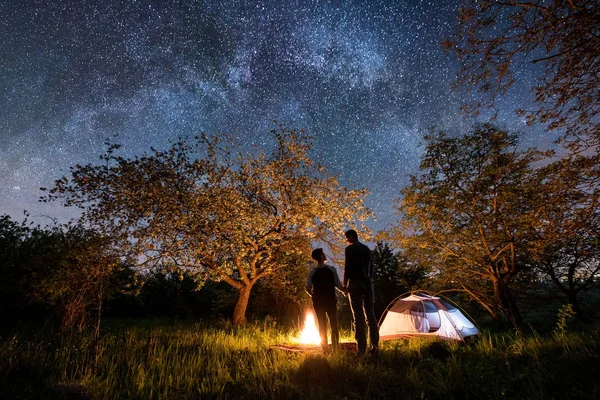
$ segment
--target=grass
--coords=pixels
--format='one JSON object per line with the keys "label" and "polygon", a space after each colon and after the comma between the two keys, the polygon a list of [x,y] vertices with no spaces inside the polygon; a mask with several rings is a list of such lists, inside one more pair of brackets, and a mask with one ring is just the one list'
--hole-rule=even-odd
{"label": "grass", "polygon": [[[47,334],[28,337],[23,334],[0,338],[0,398],[24,399],[39,398],[146,399],[198,399],[202,398],[245,399],[322,399],[397,399],[537,399],[600,398],[600,385],[597,381],[600,349],[598,325],[574,332],[563,329],[547,335],[485,332],[469,344],[416,339],[385,342],[376,358],[357,358],[349,353],[291,352],[271,349],[271,345],[289,343],[296,332],[279,330],[266,323],[236,329],[225,324],[215,325],[176,323],[146,323],[134,325],[114,324],[105,327],[96,366],[92,343],[87,336],[58,336]],[[343,341],[351,341],[349,331],[342,334]]]}

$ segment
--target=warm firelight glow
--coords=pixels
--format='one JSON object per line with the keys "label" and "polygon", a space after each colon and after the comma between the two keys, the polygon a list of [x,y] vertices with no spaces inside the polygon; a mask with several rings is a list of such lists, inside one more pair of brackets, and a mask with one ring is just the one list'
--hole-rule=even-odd
{"label": "warm firelight glow", "polygon": [[304,344],[320,344],[320,338],[318,329],[315,321],[315,317],[313,311],[307,311],[305,318],[304,326],[298,338],[298,342]]}

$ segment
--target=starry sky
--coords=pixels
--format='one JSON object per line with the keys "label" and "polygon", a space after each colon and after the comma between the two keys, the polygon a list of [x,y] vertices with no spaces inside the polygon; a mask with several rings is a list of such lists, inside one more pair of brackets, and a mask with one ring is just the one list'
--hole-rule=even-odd
{"label": "starry sky", "polygon": [[[76,163],[97,162],[107,138],[117,134],[123,155],[135,155],[154,148],[166,148],[177,136],[195,135],[200,131],[233,133],[243,145],[266,143],[275,120],[290,128],[304,129],[316,136],[312,156],[350,188],[367,187],[371,193],[366,202],[375,212],[377,220],[369,222],[374,229],[384,228],[393,218],[393,200],[417,169],[422,152],[421,139],[429,127],[442,128],[455,135],[468,130],[473,121],[462,116],[459,109],[466,95],[449,91],[459,63],[441,49],[440,42],[452,33],[460,0],[436,1],[407,0],[337,1],[311,0],[250,1],[22,0],[1,0],[0,5],[0,212],[21,220],[24,209],[43,224],[46,215],[64,221],[76,214],[57,203],[39,204],[40,187],[49,187]],[[525,66],[519,73],[516,86],[498,103],[500,125],[521,132],[524,146],[546,147],[553,141],[541,126],[527,127],[513,110],[531,103],[528,85],[540,71]]]}

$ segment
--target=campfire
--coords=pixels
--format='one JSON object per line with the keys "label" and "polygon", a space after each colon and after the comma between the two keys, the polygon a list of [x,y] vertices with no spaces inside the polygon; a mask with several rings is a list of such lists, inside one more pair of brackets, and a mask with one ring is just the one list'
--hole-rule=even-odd
{"label": "campfire", "polygon": [[299,335],[296,339],[298,343],[302,344],[313,345],[320,345],[320,338],[318,329],[316,325],[315,317],[313,312],[309,310],[306,312],[304,324],[303,329]]}
{"label": "campfire", "polygon": [[[282,350],[295,352],[308,351],[320,351],[320,338],[314,314],[312,310],[308,310],[305,315],[305,318],[302,330],[296,337],[287,339],[292,343],[272,345],[271,348]],[[344,343],[340,342],[340,349],[346,351],[356,352],[356,343]]]}

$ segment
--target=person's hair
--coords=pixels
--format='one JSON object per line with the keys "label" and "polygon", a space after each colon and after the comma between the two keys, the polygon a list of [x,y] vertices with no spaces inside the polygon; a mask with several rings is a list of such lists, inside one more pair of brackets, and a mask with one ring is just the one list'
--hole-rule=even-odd
{"label": "person's hair", "polygon": [[318,262],[321,260],[321,256],[323,253],[323,249],[321,248],[317,248],[312,251],[311,257]]}
{"label": "person's hair", "polygon": [[358,239],[358,235],[356,231],[352,229],[349,230],[345,232],[345,236],[348,238],[351,238]]}

